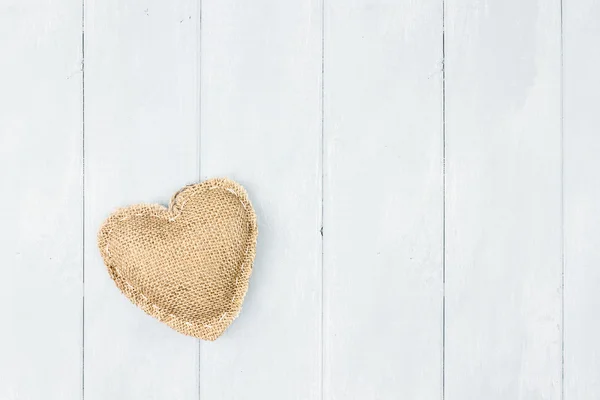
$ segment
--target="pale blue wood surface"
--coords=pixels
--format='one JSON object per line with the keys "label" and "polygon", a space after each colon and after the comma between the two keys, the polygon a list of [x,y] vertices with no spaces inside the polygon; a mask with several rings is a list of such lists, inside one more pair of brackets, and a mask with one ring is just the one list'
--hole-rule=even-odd
{"label": "pale blue wood surface", "polygon": [[361,1],[329,0],[325,2],[324,129],[324,309],[324,399],[437,399],[442,393],[443,279],[443,177],[442,2],[380,1]]}
{"label": "pale blue wood surface", "polygon": [[198,388],[198,340],[179,334],[139,310],[120,293],[106,271],[96,245],[96,234],[101,223],[115,208],[142,202],[167,204],[171,195],[181,187],[198,179],[198,146],[199,9],[196,1],[182,0],[167,2],[151,1],[135,4],[109,0],[88,0],[85,9],[85,317],[84,381],[86,400],[196,399]]}
{"label": "pale blue wood surface", "polygon": [[600,123],[598,117],[600,106],[600,77],[597,66],[600,62],[600,8],[600,3],[593,0],[567,1],[564,7],[564,69],[563,73],[564,83],[564,190],[565,288],[564,309],[565,327],[564,336],[565,374],[564,389],[565,399],[594,399],[600,397],[600,207]]}
{"label": "pale blue wood surface", "polygon": [[200,399],[318,399],[321,395],[321,164],[321,5],[319,1],[302,2],[219,0],[204,0],[203,5],[200,157],[202,177],[229,176],[241,182],[248,190],[257,213],[259,228],[257,253],[249,290],[240,316],[223,336],[214,343],[202,342],[200,350]]}
{"label": "pale blue wood surface", "polygon": [[445,88],[446,130],[446,285],[445,400],[482,399],[494,400],[515,399],[561,399],[562,383],[562,296],[561,111],[561,10],[559,2],[448,0],[446,4]]}
{"label": "pale blue wood surface", "polygon": [[8,0],[0,2],[0,188],[2,194],[0,202],[0,399],[55,399],[74,400],[82,397],[82,275],[83,246],[82,215],[82,139],[81,0],[66,0],[54,2]]}
{"label": "pale blue wood surface", "polygon": [[[600,197],[597,174],[600,132],[597,120],[600,86],[597,74],[600,8],[594,0],[422,0],[322,0],[302,2],[283,0],[192,0],[128,2],[112,0],[10,0],[0,4],[0,185],[4,194],[0,208],[0,400],[295,399],[518,399],[595,400],[600,398],[599,294]],[[142,312],[121,295],[107,274],[96,247],[96,232],[103,219],[115,208],[138,202],[166,203],[180,186],[223,174],[239,181],[248,188],[259,218],[259,244],[254,273],[243,312],[221,339],[211,344],[180,335]]]}

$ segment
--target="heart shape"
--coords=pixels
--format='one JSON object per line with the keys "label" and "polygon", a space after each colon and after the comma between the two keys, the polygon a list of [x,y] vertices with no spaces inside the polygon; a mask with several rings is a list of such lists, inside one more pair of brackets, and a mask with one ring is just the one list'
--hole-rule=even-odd
{"label": "heart shape", "polygon": [[98,245],[108,271],[118,288],[135,304],[152,316],[184,334],[207,340],[214,340],[219,337],[239,314],[247,289],[254,259],[257,236],[256,216],[246,192],[242,186],[228,179],[212,179],[199,184],[186,186],[173,196],[168,208],[158,205],[139,204],[117,210],[102,225],[98,234]]}

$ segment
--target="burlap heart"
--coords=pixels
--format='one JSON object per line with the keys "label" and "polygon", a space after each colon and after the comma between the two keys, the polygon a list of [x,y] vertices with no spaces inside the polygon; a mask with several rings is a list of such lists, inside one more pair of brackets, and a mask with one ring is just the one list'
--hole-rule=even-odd
{"label": "burlap heart", "polygon": [[184,334],[207,340],[216,340],[239,314],[246,293],[254,259],[257,236],[256,216],[245,190],[238,184],[228,179],[212,179],[199,184],[187,186],[173,196],[168,208],[158,205],[136,205],[118,210],[105,221],[98,234],[98,245],[110,275],[120,290],[135,304],[149,314]]}

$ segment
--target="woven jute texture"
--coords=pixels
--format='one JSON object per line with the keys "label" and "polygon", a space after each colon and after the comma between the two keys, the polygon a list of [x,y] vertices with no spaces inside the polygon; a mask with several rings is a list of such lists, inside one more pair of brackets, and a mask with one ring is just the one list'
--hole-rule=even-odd
{"label": "woven jute texture", "polygon": [[257,235],[256,215],[243,187],[229,179],[212,179],[199,184],[187,186],[173,196],[168,208],[158,205],[136,205],[117,210],[101,226],[98,236],[98,245],[109,273],[119,289],[135,304],[149,314],[184,334],[207,340],[214,340],[219,337],[238,315],[247,290],[254,260]]}

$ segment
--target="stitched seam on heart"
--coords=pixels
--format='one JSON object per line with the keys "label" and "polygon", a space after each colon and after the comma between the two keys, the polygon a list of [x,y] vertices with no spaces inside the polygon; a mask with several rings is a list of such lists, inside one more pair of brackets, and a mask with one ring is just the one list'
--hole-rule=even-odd
{"label": "stitched seam on heart", "polygon": [[[234,291],[231,299],[230,304],[234,305],[240,290],[238,283],[248,264],[252,264],[250,254],[252,248],[256,241],[256,217],[254,212],[248,214],[248,208],[252,209],[247,196],[242,195],[234,189],[226,186],[233,184],[235,188],[240,186],[235,183],[227,180],[215,180],[215,185],[205,188],[200,184],[187,186],[179,191],[173,196],[167,209],[161,206],[155,205],[147,205],[146,207],[156,207],[156,210],[171,213],[177,207],[178,211],[175,216],[166,218],[169,223],[175,221],[177,217],[183,213],[185,204],[198,194],[206,190],[223,189],[233,194],[240,203],[248,215],[249,219],[247,224],[249,235],[243,261],[236,276]],[[189,321],[170,313],[166,314],[158,305],[151,303],[145,295],[128,281],[126,279],[121,271],[111,262],[110,246],[108,242],[104,250],[109,259],[106,260],[107,267],[117,275],[127,286],[132,293],[132,297],[128,296],[135,304],[139,304],[144,310],[161,321],[165,319],[162,314],[166,315],[185,324],[190,327],[197,326],[201,326],[209,330],[215,329],[213,325],[223,321],[228,314],[234,314],[232,320],[236,318],[241,309],[241,303],[236,310],[227,310],[220,317],[216,317],[209,321],[209,324],[204,324],[197,321]],[[118,221],[123,221],[133,217],[146,216],[152,216],[161,219],[165,219],[162,215],[138,213],[140,214],[128,215]],[[191,189],[192,189],[187,195],[189,196],[181,205],[177,204],[177,197]],[[245,288],[244,293],[240,293],[243,297],[247,290],[248,282],[245,282]],[[112,231],[112,227],[106,235],[109,236]],[[142,299],[141,302],[138,297]]]}

